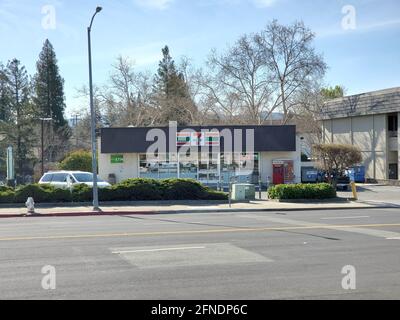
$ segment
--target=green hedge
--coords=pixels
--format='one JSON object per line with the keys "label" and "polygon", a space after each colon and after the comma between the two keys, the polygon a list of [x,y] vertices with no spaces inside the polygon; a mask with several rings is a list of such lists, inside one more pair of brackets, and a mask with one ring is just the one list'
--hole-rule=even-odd
{"label": "green hedge", "polygon": [[[128,179],[109,188],[99,189],[99,197],[100,201],[121,201],[156,200],[227,200],[228,197],[226,193],[215,191],[204,186],[195,180],[185,179],[168,179],[164,180],[144,179]],[[31,184],[14,189],[8,188],[0,188],[0,203],[25,203],[28,197],[33,197],[36,203],[79,202],[87,202],[92,201],[92,188],[84,184],[75,186],[72,191],[61,189],[57,189],[50,185]]]}
{"label": "green hedge", "polygon": [[268,189],[268,194],[270,199],[290,200],[301,199],[328,199],[336,197],[336,192],[335,188],[331,185],[326,183],[321,183],[319,184],[302,184],[280,185],[274,186]]}

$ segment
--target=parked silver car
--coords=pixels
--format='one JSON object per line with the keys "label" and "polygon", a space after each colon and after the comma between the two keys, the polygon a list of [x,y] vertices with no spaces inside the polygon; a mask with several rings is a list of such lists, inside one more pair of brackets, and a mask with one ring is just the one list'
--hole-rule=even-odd
{"label": "parked silver car", "polygon": [[[54,186],[58,188],[66,189],[70,185],[86,184],[91,187],[93,186],[93,174],[88,172],[74,171],[55,171],[53,172],[49,172],[44,174],[42,178],[40,179],[39,184],[49,184]],[[98,188],[104,188],[112,186],[108,183],[98,178]]]}

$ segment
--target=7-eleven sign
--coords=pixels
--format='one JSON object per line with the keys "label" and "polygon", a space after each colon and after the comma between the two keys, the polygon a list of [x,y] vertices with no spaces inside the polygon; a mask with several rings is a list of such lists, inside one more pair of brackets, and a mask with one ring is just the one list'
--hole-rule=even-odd
{"label": "7-eleven sign", "polygon": [[220,144],[220,136],[219,132],[205,132],[204,134],[205,146],[219,146]]}
{"label": "7-eleven sign", "polygon": [[189,132],[178,132],[176,135],[176,145],[179,146],[184,146],[191,145],[191,133]]}
{"label": "7-eleven sign", "polygon": [[176,138],[176,145],[179,146],[192,146],[196,147],[201,146],[219,146],[220,144],[220,136],[219,132],[178,132]]}

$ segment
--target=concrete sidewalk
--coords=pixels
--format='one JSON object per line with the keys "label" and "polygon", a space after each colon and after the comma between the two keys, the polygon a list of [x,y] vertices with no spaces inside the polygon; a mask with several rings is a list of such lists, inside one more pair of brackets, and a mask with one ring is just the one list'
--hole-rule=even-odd
{"label": "concrete sidewalk", "polygon": [[[101,206],[102,212],[97,213],[103,215],[120,215],[143,214],[189,213],[222,212],[239,212],[244,211],[248,212],[275,211],[329,210],[352,209],[387,208],[400,208],[399,204],[371,201],[347,201],[343,198],[339,198],[334,200],[315,202],[305,202],[301,203],[287,202],[280,202],[263,200],[253,201],[246,203],[232,203],[231,208],[227,202],[216,201],[212,202],[200,201],[149,201],[118,203],[108,203]],[[43,205],[37,205],[36,210],[37,216],[77,216],[92,215],[93,213],[90,203],[82,205],[65,204]],[[11,208],[0,208],[0,218],[20,217],[27,216],[27,209],[22,206],[16,206]]]}

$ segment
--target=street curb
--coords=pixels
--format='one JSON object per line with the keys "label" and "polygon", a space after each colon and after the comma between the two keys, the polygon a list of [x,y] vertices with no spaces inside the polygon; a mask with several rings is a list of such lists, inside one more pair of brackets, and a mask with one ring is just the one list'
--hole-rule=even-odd
{"label": "street curb", "polygon": [[383,209],[387,209],[400,208],[398,205],[380,205],[376,206],[371,206],[341,207],[306,208],[281,208],[247,209],[242,208],[238,209],[230,208],[226,209],[186,210],[170,210],[148,211],[120,211],[116,212],[114,211],[92,212],[87,211],[83,212],[78,212],[66,213],[66,212],[42,214],[12,214],[0,215],[0,219],[3,218],[33,218],[56,217],[68,217],[91,216],[115,216],[138,215],[153,215],[174,214],[219,213],[257,212],[283,212],[306,211],[340,210]]}

